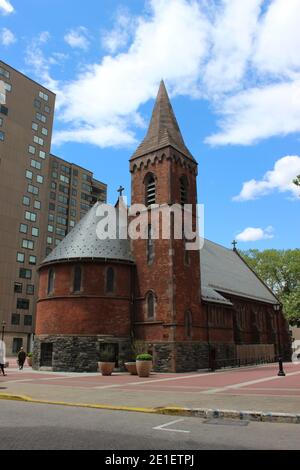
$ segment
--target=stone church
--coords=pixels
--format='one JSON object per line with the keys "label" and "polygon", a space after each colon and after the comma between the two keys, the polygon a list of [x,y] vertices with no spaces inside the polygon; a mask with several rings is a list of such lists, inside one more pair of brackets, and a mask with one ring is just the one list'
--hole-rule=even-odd
{"label": "stone church", "polygon": [[[96,234],[98,202],[43,262],[39,269],[40,277],[34,350],[34,368],[49,367],[56,371],[95,371],[102,352],[108,349],[113,352],[117,368],[124,371],[124,363],[134,357],[134,345],[143,344],[145,349],[153,354],[154,370],[180,372],[232,364],[237,361],[248,362],[273,360],[276,354],[290,360],[290,347],[287,323],[284,319],[279,301],[243,260],[236,249],[228,249],[206,239],[202,250],[186,251],[185,239],[119,239],[100,240]],[[167,205],[197,204],[197,163],[184,142],[164,84],[161,82],[147,135],[130,160],[131,185],[131,203],[143,204],[149,208],[152,204]]]}

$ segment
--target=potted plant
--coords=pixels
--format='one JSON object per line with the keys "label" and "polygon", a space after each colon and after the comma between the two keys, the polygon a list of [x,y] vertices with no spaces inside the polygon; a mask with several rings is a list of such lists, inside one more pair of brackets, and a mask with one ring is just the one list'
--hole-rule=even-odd
{"label": "potted plant", "polygon": [[137,372],[136,361],[132,360],[131,361],[125,362],[125,366],[128,371],[131,375],[137,375]]}
{"label": "potted plant", "polygon": [[138,354],[136,358],[136,366],[139,377],[148,377],[150,374],[152,367],[152,355],[147,353],[142,353],[144,354]]}
{"label": "potted plant", "polygon": [[31,352],[27,354],[27,362],[28,366],[32,367],[33,355],[33,353]]}
{"label": "potted plant", "polygon": [[100,371],[103,376],[109,376],[113,373],[112,372],[115,367],[115,361],[112,352],[108,351],[109,350],[105,350],[101,352],[100,357],[100,362],[98,362],[98,366]]}

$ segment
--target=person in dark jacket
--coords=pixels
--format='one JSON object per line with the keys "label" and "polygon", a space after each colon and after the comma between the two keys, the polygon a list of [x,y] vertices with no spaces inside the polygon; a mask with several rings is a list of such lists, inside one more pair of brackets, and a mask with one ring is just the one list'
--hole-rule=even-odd
{"label": "person in dark jacket", "polygon": [[19,352],[17,357],[18,359],[19,369],[22,370],[27,356],[26,352],[24,350],[22,346]]}

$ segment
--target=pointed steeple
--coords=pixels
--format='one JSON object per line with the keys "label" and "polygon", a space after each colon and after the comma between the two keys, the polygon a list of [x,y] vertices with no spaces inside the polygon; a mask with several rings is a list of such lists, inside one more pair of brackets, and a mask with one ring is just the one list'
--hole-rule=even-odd
{"label": "pointed steeple", "polygon": [[159,89],[147,134],[143,141],[138,148],[132,157],[131,160],[162,148],[169,146],[171,146],[189,158],[194,160],[193,156],[187,148],[185,144],[175,116],[166,88],[163,80],[162,79]]}

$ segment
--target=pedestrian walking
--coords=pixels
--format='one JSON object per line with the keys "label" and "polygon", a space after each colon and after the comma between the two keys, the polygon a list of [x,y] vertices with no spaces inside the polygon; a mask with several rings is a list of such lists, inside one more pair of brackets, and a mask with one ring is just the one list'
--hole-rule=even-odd
{"label": "pedestrian walking", "polygon": [[6,350],[4,341],[0,340],[0,369],[4,377],[5,376],[7,375],[4,370],[5,365],[6,361],[6,357],[5,359],[6,354]]}
{"label": "pedestrian walking", "polygon": [[22,346],[19,352],[17,357],[18,359],[19,369],[22,370],[27,356],[26,352],[25,352],[23,347]]}

